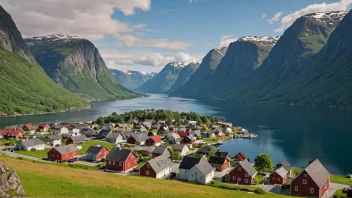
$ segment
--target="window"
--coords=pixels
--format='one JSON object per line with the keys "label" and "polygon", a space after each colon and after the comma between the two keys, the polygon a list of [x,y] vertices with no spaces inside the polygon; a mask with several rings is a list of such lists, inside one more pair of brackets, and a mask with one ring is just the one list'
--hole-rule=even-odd
{"label": "window", "polygon": [[247,174],[245,174],[245,177],[249,177],[249,175]]}
{"label": "window", "polygon": [[237,179],[238,184],[241,180],[241,178],[237,178]]}
{"label": "window", "polygon": [[295,186],[295,191],[298,191],[298,186]]}
{"label": "window", "polygon": [[248,179],[244,179],[244,183],[248,183]]}
{"label": "window", "polygon": [[303,179],[302,182],[302,184],[307,184],[307,180],[305,179]]}
{"label": "window", "polygon": [[149,175],[149,171],[146,171],[146,175]]}
{"label": "window", "polygon": [[147,168],[150,168],[149,164],[147,164]]}
{"label": "window", "polygon": [[314,188],[310,188],[310,193],[314,193]]}
{"label": "window", "polygon": [[277,177],[277,181],[280,181],[282,179],[278,178]]}
{"label": "window", "polygon": [[235,176],[231,177],[234,179],[232,180],[236,180],[236,177]]}
{"label": "window", "polygon": [[121,162],[119,162],[119,166],[122,166],[123,163]]}
{"label": "window", "polygon": [[197,175],[197,172],[195,172],[195,175]]}
{"label": "window", "polygon": [[115,165],[115,162],[113,160],[112,164]]}
{"label": "window", "polygon": [[239,166],[238,171],[241,171],[243,169],[240,167]]}
{"label": "window", "polygon": [[108,164],[111,165],[111,161],[108,161]]}
{"label": "window", "polygon": [[307,177],[307,174],[304,174],[304,177]]}

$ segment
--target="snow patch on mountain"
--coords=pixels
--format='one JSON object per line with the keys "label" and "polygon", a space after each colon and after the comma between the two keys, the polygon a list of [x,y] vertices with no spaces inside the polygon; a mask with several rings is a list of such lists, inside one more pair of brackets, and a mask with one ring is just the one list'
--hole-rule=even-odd
{"label": "snow patch on mountain", "polygon": [[244,36],[237,40],[240,41],[245,41],[254,42],[258,43],[263,46],[274,46],[279,39],[281,37],[277,36],[273,37],[263,36]]}
{"label": "snow patch on mountain", "polygon": [[330,12],[318,12],[305,15],[305,17],[313,18],[314,19],[320,22],[324,22],[330,25],[334,25],[334,22],[340,22],[348,12],[349,11],[334,11]]}
{"label": "snow patch on mountain", "polygon": [[50,35],[38,37],[34,37],[25,39],[28,45],[34,45],[39,42],[49,42],[62,41],[66,42],[74,40],[79,40],[84,39],[77,36],[73,36],[58,34],[52,34],[54,35]]}

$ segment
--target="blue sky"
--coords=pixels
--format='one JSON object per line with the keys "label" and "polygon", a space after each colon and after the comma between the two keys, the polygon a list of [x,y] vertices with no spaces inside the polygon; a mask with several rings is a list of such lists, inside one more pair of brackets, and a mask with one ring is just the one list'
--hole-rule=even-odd
{"label": "blue sky", "polygon": [[1,4],[10,12],[23,35],[27,37],[59,33],[79,36],[91,40],[99,49],[108,67],[124,70],[128,69],[149,72],[160,71],[165,64],[170,61],[187,62],[200,61],[207,52],[213,48],[226,46],[237,38],[244,36],[280,36],[287,27],[293,23],[296,18],[308,13],[322,11],[343,10],[351,8],[352,0],[220,0],[90,0],[88,5],[87,0],[60,0],[49,3],[45,0],[38,0],[30,2],[23,0],[0,0]]}

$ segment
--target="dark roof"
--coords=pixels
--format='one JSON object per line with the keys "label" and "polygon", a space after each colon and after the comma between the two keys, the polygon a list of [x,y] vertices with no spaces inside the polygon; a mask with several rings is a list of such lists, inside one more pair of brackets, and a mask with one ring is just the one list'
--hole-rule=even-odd
{"label": "dark roof", "polygon": [[66,145],[58,147],[52,148],[56,150],[61,154],[66,154],[70,152],[77,151],[77,147],[72,144],[68,144],[70,145]]}
{"label": "dark roof", "polygon": [[[241,166],[247,173],[249,175],[252,177],[256,175],[257,171],[248,161],[249,160],[242,160],[244,161],[240,161],[236,166],[237,168],[237,166]],[[236,170],[235,168],[234,170]]]}
{"label": "dark roof", "polygon": [[73,142],[74,143],[78,143],[86,141],[85,140],[85,138],[83,136],[79,135],[77,136],[71,136],[70,138]]}
{"label": "dark roof", "polygon": [[111,131],[111,129],[101,129],[98,133],[97,135],[102,137],[106,137]]}
{"label": "dark roof", "polygon": [[216,164],[223,165],[227,159],[226,157],[212,156],[211,156],[208,161],[208,162],[212,164]]}
{"label": "dark roof", "polygon": [[219,151],[214,154],[217,156],[222,157],[226,157],[230,156],[230,153],[228,152],[221,152]]}
{"label": "dark roof", "polygon": [[207,153],[211,151],[216,151],[217,149],[215,146],[211,145],[207,145],[205,146],[204,146],[199,149],[198,149],[197,153]]}
{"label": "dark roof", "polygon": [[159,156],[147,162],[152,168],[156,173],[158,173],[170,167],[172,167],[172,161],[167,157],[163,155],[162,155],[160,156]]}
{"label": "dark roof", "polygon": [[248,159],[248,158],[244,153],[240,152],[234,156],[234,158],[241,161],[244,160]]}
{"label": "dark roof", "polygon": [[115,148],[111,150],[111,151],[106,158],[107,160],[118,161],[126,161],[128,157],[130,154],[131,153],[135,153],[132,150],[124,149]]}
{"label": "dark roof", "polygon": [[214,171],[214,169],[206,160],[202,158],[198,164],[194,166],[197,168],[205,175],[207,175],[213,171]]}
{"label": "dark roof", "polygon": [[96,155],[100,153],[99,152],[105,147],[103,146],[91,146],[87,149],[86,154],[92,154]]}
{"label": "dark roof", "polygon": [[194,166],[199,163],[202,158],[198,158],[194,157],[185,156],[179,166],[180,169],[185,169],[189,170],[190,169]]}
{"label": "dark roof", "polygon": [[187,146],[186,144],[174,144],[172,147],[174,150],[179,151],[183,150],[184,147],[188,147]]}
{"label": "dark roof", "polygon": [[282,167],[286,169],[288,171],[289,171],[293,168],[292,167],[287,161],[283,161],[279,162],[276,166],[276,168]]}
{"label": "dark roof", "polygon": [[330,174],[327,170],[321,163],[318,159],[316,159],[305,168],[303,172],[305,171],[312,179],[316,184],[319,188],[320,187],[325,184],[325,182],[329,179],[330,175]]}
{"label": "dark roof", "polygon": [[157,146],[157,148],[156,146],[152,152],[152,154],[160,154],[161,155],[169,148],[161,146]]}

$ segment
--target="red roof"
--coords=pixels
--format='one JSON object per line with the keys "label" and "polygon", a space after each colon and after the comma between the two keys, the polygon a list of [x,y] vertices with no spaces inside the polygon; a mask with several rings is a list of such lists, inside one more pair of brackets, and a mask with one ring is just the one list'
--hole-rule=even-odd
{"label": "red roof", "polygon": [[0,134],[1,132],[4,137],[6,135],[9,134],[16,136],[20,134],[20,133],[24,134],[24,131],[20,129],[8,129],[4,130],[0,130]]}
{"label": "red roof", "polygon": [[40,127],[45,128],[49,128],[51,127],[47,124],[41,124]]}
{"label": "red roof", "polygon": [[151,136],[150,139],[152,139],[155,143],[160,142],[161,142],[161,137],[159,136]]}
{"label": "red roof", "polygon": [[27,128],[33,125],[32,124],[32,123],[28,123],[23,126],[26,126]]}
{"label": "red roof", "polygon": [[233,157],[236,159],[242,161],[248,159],[248,158],[244,153],[240,152],[238,154]]}
{"label": "red roof", "polygon": [[182,131],[178,132],[179,136],[182,137],[186,137],[187,135],[188,134],[184,131]]}

